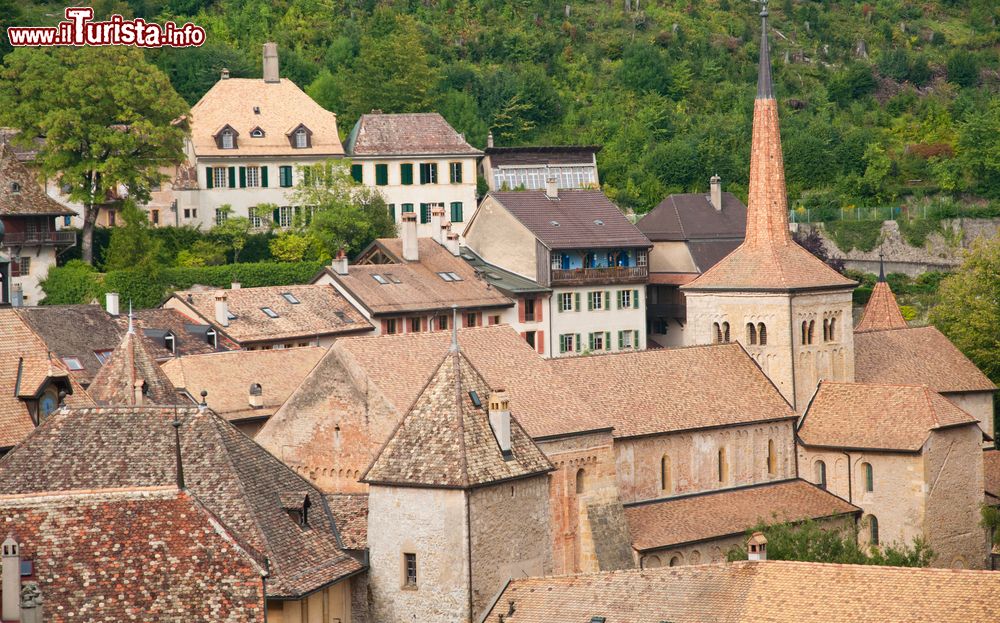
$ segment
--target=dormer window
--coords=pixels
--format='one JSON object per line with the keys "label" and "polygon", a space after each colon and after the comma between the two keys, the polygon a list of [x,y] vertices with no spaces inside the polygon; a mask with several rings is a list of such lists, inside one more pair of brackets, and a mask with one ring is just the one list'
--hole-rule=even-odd
{"label": "dormer window", "polygon": [[250,135],[253,138],[263,138],[265,135],[264,131],[260,128],[258,127],[251,130]]}
{"label": "dormer window", "polygon": [[288,133],[290,144],[293,148],[300,149],[312,147],[311,141],[312,131],[302,123]]}
{"label": "dormer window", "polygon": [[210,327],[206,332],[205,336],[207,343],[217,348],[218,344],[217,343],[217,334],[215,330]]}
{"label": "dormer window", "polygon": [[16,182],[12,182],[10,186],[11,192],[13,194],[19,194],[21,190],[21,186],[20,183]]}
{"label": "dormer window", "polygon": [[279,494],[281,505],[291,519],[302,528],[309,528],[308,513],[311,503],[308,493],[304,492],[288,492]]}
{"label": "dormer window", "polygon": [[222,133],[222,149],[235,149],[235,137],[232,131],[227,130]]}
{"label": "dormer window", "polygon": [[175,336],[171,332],[167,332],[164,337],[164,347],[169,350],[172,354],[176,354],[175,345],[176,347]]}
{"label": "dormer window", "polygon": [[305,129],[300,129],[295,132],[295,144],[296,148],[303,148],[307,147],[308,142],[308,138]]}

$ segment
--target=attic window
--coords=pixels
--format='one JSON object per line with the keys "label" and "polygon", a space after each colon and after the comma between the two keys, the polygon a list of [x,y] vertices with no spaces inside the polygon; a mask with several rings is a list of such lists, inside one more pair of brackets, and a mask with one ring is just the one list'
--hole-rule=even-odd
{"label": "attic window", "polygon": [[445,272],[438,272],[440,273],[436,273],[445,281],[448,282],[453,281],[449,273]]}
{"label": "attic window", "polygon": [[288,514],[300,527],[308,528],[308,513],[311,503],[308,493],[297,492],[279,493],[280,500],[282,507]]}
{"label": "attic window", "polygon": [[164,337],[164,345],[172,354],[176,354],[176,342],[175,337],[172,333],[168,332]]}
{"label": "attic window", "polygon": [[231,312],[228,312],[227,314],[227,318],[230,320],[236,320],[237,318],[237,316]]}
{"label": "attic window", "polygon": [[250,132],[250,136],[253,138],[262,138],[266,135],[265,134],[263,130],[259,128],[255,128]]}
{"label": "attic window", "polygon": [[19,194],[21,190],[21,185],[17,182],[12,182],[10,186],[12,194]]}
{"label": "attic window", "polygon": [[339,320],[343,322],[347,322],[348,320],[345,313],[341,311],[334,311],[335,315]]}
{"label": "attic window", "polygon": [[372,276],[374,280],[380,284],[385,285],[389,283],[389,282],[385,277],[380,274],[373,274]]}
{"label": "attic window", "polygon": [[470,399],[475,407],[480,408],[482,407],[482,403],[481,399],[478,394],[474,389],[468,392]]}
{"label": "attic window", "polygon": [[401,280],[397,277],[394,275],[386,272],[385,277],[388,278],[392,283],[396,284],[400,284]]}
{"label": "attic window", "polygon": [[221,145],[222,149],[235,149],[235,138],[234,133],[230,130],[224,130],[221,136]]}
{"label": "attic window", "polygon": [[305,129],[299,128],[295,133],[295,148],[306,148],[308,145],[308,137]]}
{"label": "attic window", "polygon": [[258,106],[254,106],[253,109],[254,114],[260,114],[260,107]]}
{"label": "attic window", "polygon": [[301,302],[292,294],[287,292],[282,294],[282,296],[288,303],[293,304],[298,304]]}
{"label": "attic window", "polygon": [[558,221],[553,220],[549,223],[554,227],[559,227],[559,225],[560,225]]}
{"label": "attic window", "polygon": [[110,349],[95,351],[95,355],[101,365],[103,365],[111,356],[114,350]]}
{"label": "attic window", "polygon": [[604,224],[603,220],[599,219],[594,219],[594,224],[598,226],[603,226]]}
{"label": "attic window", "polygon": [[209,328],[206,332],[206,342],[214,347],[217,347],[217,333],[213,328]]}
{"label": "attic window", "polygon": [[83,366],[80,361],[78,357],[63,357],[62,360],[69,370],[75,371],[84,370]]}
{"label": "attic window", "polygon": [[274,310],[269,307],[262,307],[261,310],[266,315],[271,318],[278,318],[279,316]]}

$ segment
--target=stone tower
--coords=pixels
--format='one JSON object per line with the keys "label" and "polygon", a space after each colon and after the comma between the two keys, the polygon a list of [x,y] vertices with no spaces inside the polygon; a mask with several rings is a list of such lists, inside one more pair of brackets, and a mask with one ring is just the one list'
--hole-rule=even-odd
{"label": "stone tower", "polygon": [[[687,345],[739,341],[797,411],[802,412],[820,380],[854,381],[854,356],[852,322],[852,292],[856,283],[844,277],[797,244],[791,237],[788,227],[788,211],[777,105],[773,91],[767,32],[767,2],[761,10],[762,31],[757,94],[754,107],[746,238],[739,247],[691,283],[681,287],[686,296],[688,324],[684,335]],[[724,371],[720,371],[719,383],[725,383]]]}

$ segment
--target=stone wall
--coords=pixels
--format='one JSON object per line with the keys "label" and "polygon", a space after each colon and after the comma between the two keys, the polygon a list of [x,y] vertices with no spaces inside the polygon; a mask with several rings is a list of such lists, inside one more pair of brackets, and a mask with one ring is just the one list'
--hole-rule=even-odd
{"label": "stone wall", "polygon": [[967,392],[941,393],[945,398],[978,420],[983,431],[992,437],[994,433],[994,392],[983,391],[981,392]]}
{"label": "stone wall", "polygon": [[980,525],[980,508],[984,500],[983,481],[982,436],[977,426],[963,426],[933,431],[925,446],[924,465],[927,495],[924,531],[929,544],[936,554],[932,566],[981,569],[986,568],[988,548],[985,530]]}
{"label": "stone wall", "polygon": [[617,501],[599,502],[589,505],[586,510],[587,522],[593,542],[598,565],[601,571],[609,571],[635,568],[634,551],[631,545],[631,536],[621,502]]}
{"label": "stone wall", "polygon": [[509,579],[547,575],[552,573],[552,554],[549,524],[549,484],[547,474],[471,490],[469,495],[471,536],[473,614],[478,617]]}

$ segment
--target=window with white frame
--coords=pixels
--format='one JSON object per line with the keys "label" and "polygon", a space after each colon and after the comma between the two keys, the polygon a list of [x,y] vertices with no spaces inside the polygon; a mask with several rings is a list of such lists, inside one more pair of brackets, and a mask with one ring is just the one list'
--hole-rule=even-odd
{"label": "window with white frame", "polygon": [[306,148],[308,145],[308,139],[307,134],[305,129],[299,128],[295,133],[295,148]]}
{"label": "window with white frame", "polygon": [[217,167],[212,170],[213,178],[213,186],[217,188],[228,188],[228,171],[226,167]]}
{"label": "window with white frame", "polygon": [[590,346],[591,350],[596,351],[600,351],[605,350],[605,333],[603,332],[590,333]]}
{"label": "window with white frame", "polygon": [[562,293],[560,296],[560,303],[562,311],[572,311],[574,306],[573,293]]}
{"label": "window with white frame", "polygon": [[261,228],[263,225],[263,220],[260,215],[260,210],[256,207],[250,207],[248,213],[249,211],[249,218],[251,222],[251,226],[254,228]]}
{"label": "window with white frame", "polygon": [[261,178],[259,166],[248,166],[246,169],[246,187],[260,187],[260,180]]}
{"label": "window with white frame", "polygon": [[628,330],[620,332],[620,347],[624,349],[629,349],[633,348],[633,332]]}
{"label": "window with white frame", "polygon": [[278,225],[283,228],[289,227],[292,225],[293,215],[293,207],[289,206],[281,206],[279,209],[279,220]]}
{"label": "window with white frame", "polygon": [[590,308],[593,310],[602,310],[604,307],[604,291],[594,291],[589,293],[588,297],[590,300]]}
{"label": "window with white frame", "polygon": [[217,208],[215,211],[215,219],[217,226],[225,223],[228,218],[230,209],[224,208]]}
{"label": "window with white frame", "polygon": [[620,307],[628,309],[632,307],[632,290],[622,290],[619,295],[621,298],[621,303]]}
{"label": "window with white frame", "polygon": [[234,149],[234,137],[233,132],[229,130],[225,130],[222,135],[222,149]]}

